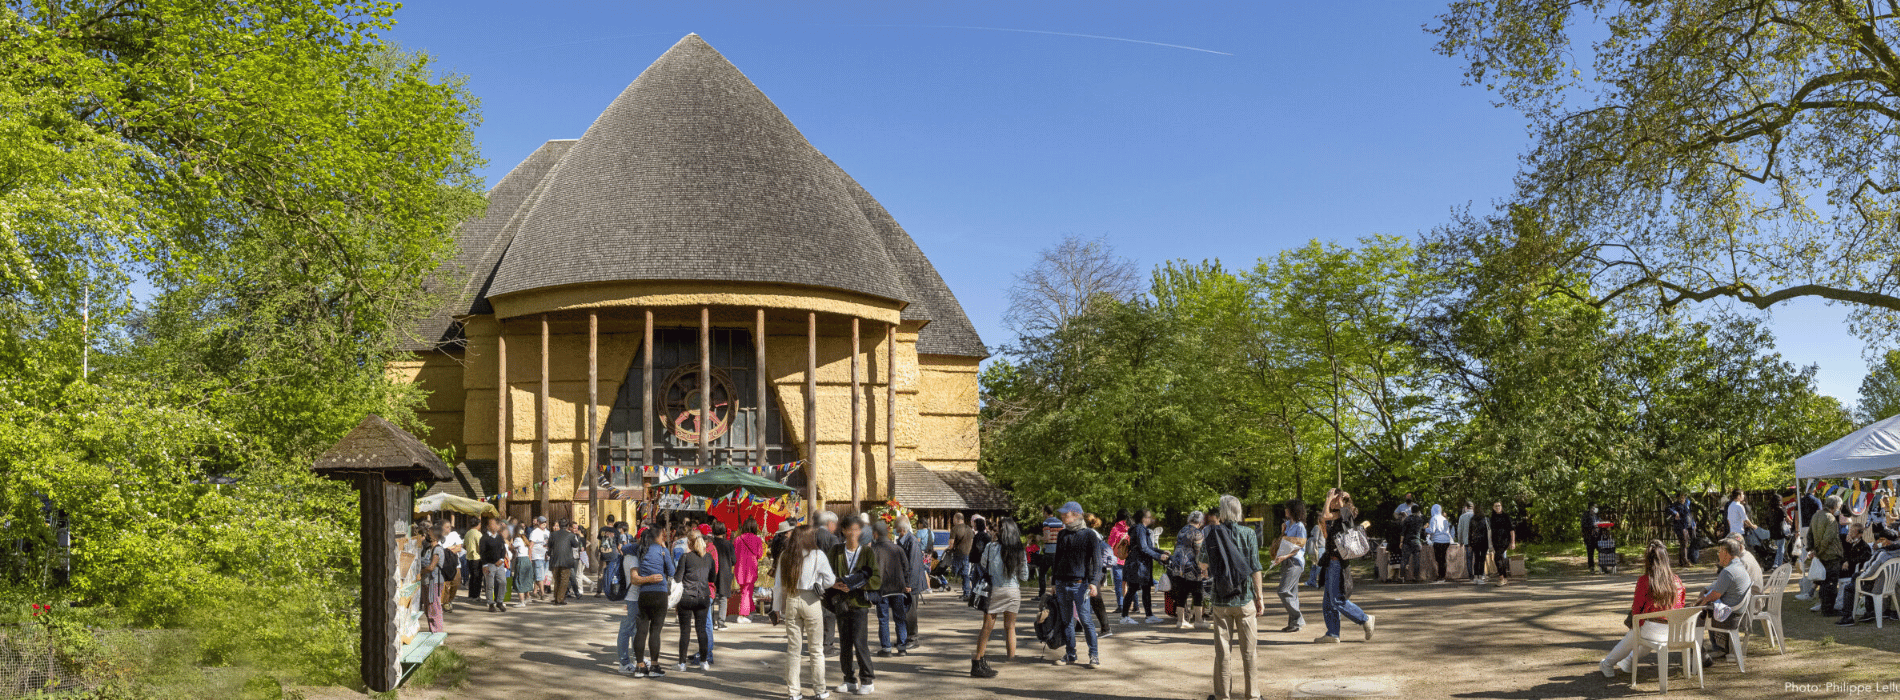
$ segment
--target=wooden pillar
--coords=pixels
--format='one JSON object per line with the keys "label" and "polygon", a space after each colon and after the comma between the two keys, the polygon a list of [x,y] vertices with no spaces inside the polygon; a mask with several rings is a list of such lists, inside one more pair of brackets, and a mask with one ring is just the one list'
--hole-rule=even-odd
{"label": "wooden pillar", "polygon": [[698,429],[698,463],[701,468],[711,467],[710,446],[713,425],[712,421],[716,419],[716,414],[711,403],[711,389],[713,374],[710,358],[711,337],[710,332],[710,308],[702,305],[700,314],[699,345],[700,378],[699,385],[699,416],[696,422]]}
{"label": "wooden pillar", "polygon": [[[498,368],[497,463],[499,482],[498,493],[510,493],[512,489],[512,466],[509,457],[511,434],[510,389],[508,377],[508,364],[505,331],[505,324],[498,322],[497,347]],[[498,499],[500,512],[506,515],[510,498],[504,497]]]}
{"label": "wooden pillar", "polygon": [[396,540],[399,533],[407,537],[413,503],[411,486],[404,484],[387,482],[379,472],[356,476],[359,495],[361,551],[360,576],[362,603],[360,607],[361,653],[360,669],[363,681],[368,688],[380,692],[394,689],[400,679],[398,652],[400,646],[395,622],[397,607],[396,575],[399,555]]}
{"label": "wooden pillar", "polygon": [[[653,353],[654,317],[651,309],[646,309],[644,316],[644,335],[642,349],[642,413],[643,421],[642,434],[643,438],[642,467],[653,464],[654,438],[653,433],[656,422],[653,413]],[[644,474],[640,473],[631,475],[632,483],[640,485],[644,496]]]}
{"label": "wooden pillar", "polygon": [[815,312],[808,312],[808,350],[805,394],[804,399],[806,451],[804,467],[808,484],[808,515],[814,514],[821,505],[819,500],[817,450],[818,442],[816,432],[818,427],[817,412],[817,325]]}
{"label": "wooden pillar", "polygon": [[[599,436],[597,416],[598,398],[598,313],[589,311],[588,385],[588,404],[586,416],[588,431],[588,449],[586,455],[587,464],[582,466],[589,489],[589,533],[596,537],[599,533],[600,514],[599,509],[599,478],[597,469]],[[601,556],[590,557],[596,564],[595,568],[598,572]]]}
{"label": "wooden pillar", "polygon": [[766,467],[768,415],[771,403],[768,393],[765,339],[765,310],[759,307],[756,311],[755,350],[755,358],[756,400],[758,411],[756,418],[755,441],[755,466]]}
{"label": "wooden pillar", "polygon": [[850,365],[851,377],[850,381],[851,399],[851,457],[850,461],[851,477],[851,494],[853,510],[860,509],[863,501],[862,479],[861,475],[862,467],[862,390],[860,380],[861,334],[860,319],[854,316],[851,320],[851,356]]}
{"label": "wooden pillar", "polygon": [[536,406],[538,441],[535,468],[536,516],[544,516],[549,512],[550,468],[550,421],[549,412],[550,378],[549,348],[550,344],[549,321],[546,313],[540,316],[540,383]]}
{"label": "wooden pillar", "polygon": [[887,348],[886,363],[886,448],[886,491],[890,499],[895,500],[897,496],[895,492],[895,465],[896,447],[895,443],[896,399],[895,367],[897,358],[896,345],[896,324],[887,324],[886,343]]}

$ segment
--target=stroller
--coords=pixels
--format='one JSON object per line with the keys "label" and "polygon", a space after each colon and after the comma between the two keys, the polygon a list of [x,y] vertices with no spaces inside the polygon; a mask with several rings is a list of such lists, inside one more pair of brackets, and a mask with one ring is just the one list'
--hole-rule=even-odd
{"label": "stroller", "polygon": [[1605,574],[1614,574],[1619,564],[1619,556],[1616,550],[1616,544],[1611,532],[1616,523],[1608,521],[1602,521],[1596,524],[1598,531],[1598,536],[1596,544],[1596,554],[1597,564]]}

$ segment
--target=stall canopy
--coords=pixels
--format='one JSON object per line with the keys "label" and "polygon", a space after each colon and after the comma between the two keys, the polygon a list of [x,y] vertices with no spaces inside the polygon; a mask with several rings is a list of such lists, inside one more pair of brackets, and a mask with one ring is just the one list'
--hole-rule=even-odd
{"label": "stall canopy", "polygon": [[449,511],[474,516],[501,517],[497,507],[485,502],[444,493],[435,493],[417,500],[415,507],[415,513]]}
{"label": "stall canopy", "polygon": [[1796,477],[1803,479],[1886,479],[1900,474],[1900,416],[1895,416],[1873,423],[1796,460]]}

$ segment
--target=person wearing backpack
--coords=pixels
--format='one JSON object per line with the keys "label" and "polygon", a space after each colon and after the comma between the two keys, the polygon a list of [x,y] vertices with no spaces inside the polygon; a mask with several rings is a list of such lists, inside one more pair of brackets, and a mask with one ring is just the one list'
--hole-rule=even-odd
{"label": "person wearing backpack", "polygon": [[1316,639],[1316,643],[1340,643],[1340,619],[1342,615],[1363,627],[1366,641],[1372,641],[1375,625],[1375,617],[1366,613],[1350,599],[1353,589],[1351,570],[1341,543],[1356,532],[1363,537],[1353,524],[1357,512],[1348,493],[1336,488],[1330,490],[1322,509],[1320,520],[1320,536],[1327,541],[1328,547],[1319,564],[1323,589],[1322,611],[1326,626],[1326,634]]}
{"label": "person wearing backpack", "polygon": [[[693,665],[705,671],[712,666],[710,639],[707,620],[716,586],[717,565],[713,553],[709,551],[707,541],[698,530],[687,528],[686,533],[687,551],[681,555],[674,568],[674,580],[680,584],[682,593],[676,608],[679,634],[677,646],[678,669],[683,672]],[[690,657],[686,653],[696,632],[698,637],[698,654]]]}
{"label": "person wearing backpack", "polygon": [[1257,698],[1257,618],[1264,613],[1264,596],[1258,534],[1250,528],[1242,527],[1243,508],[1238,498],[1223,494],[1218,511],[1205,516],[1209,522],[1198,560],[1208,578],[1208,595],[1212,608],[1215,654],[1213,672],[1214,700],[1233,699],[1233,646],[1238,645],[1243,677],[1244,698]]}

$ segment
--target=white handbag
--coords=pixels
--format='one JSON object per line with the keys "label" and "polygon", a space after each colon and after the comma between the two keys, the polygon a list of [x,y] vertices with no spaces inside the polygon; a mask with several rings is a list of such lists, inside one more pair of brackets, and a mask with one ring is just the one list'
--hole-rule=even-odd
{"label": "white handbag", "polygon": [[668,609],[675,609],[681,601],[683,596],[683,588],[681,583],[677,580],[669,580],[668,603],[667,602]]}

